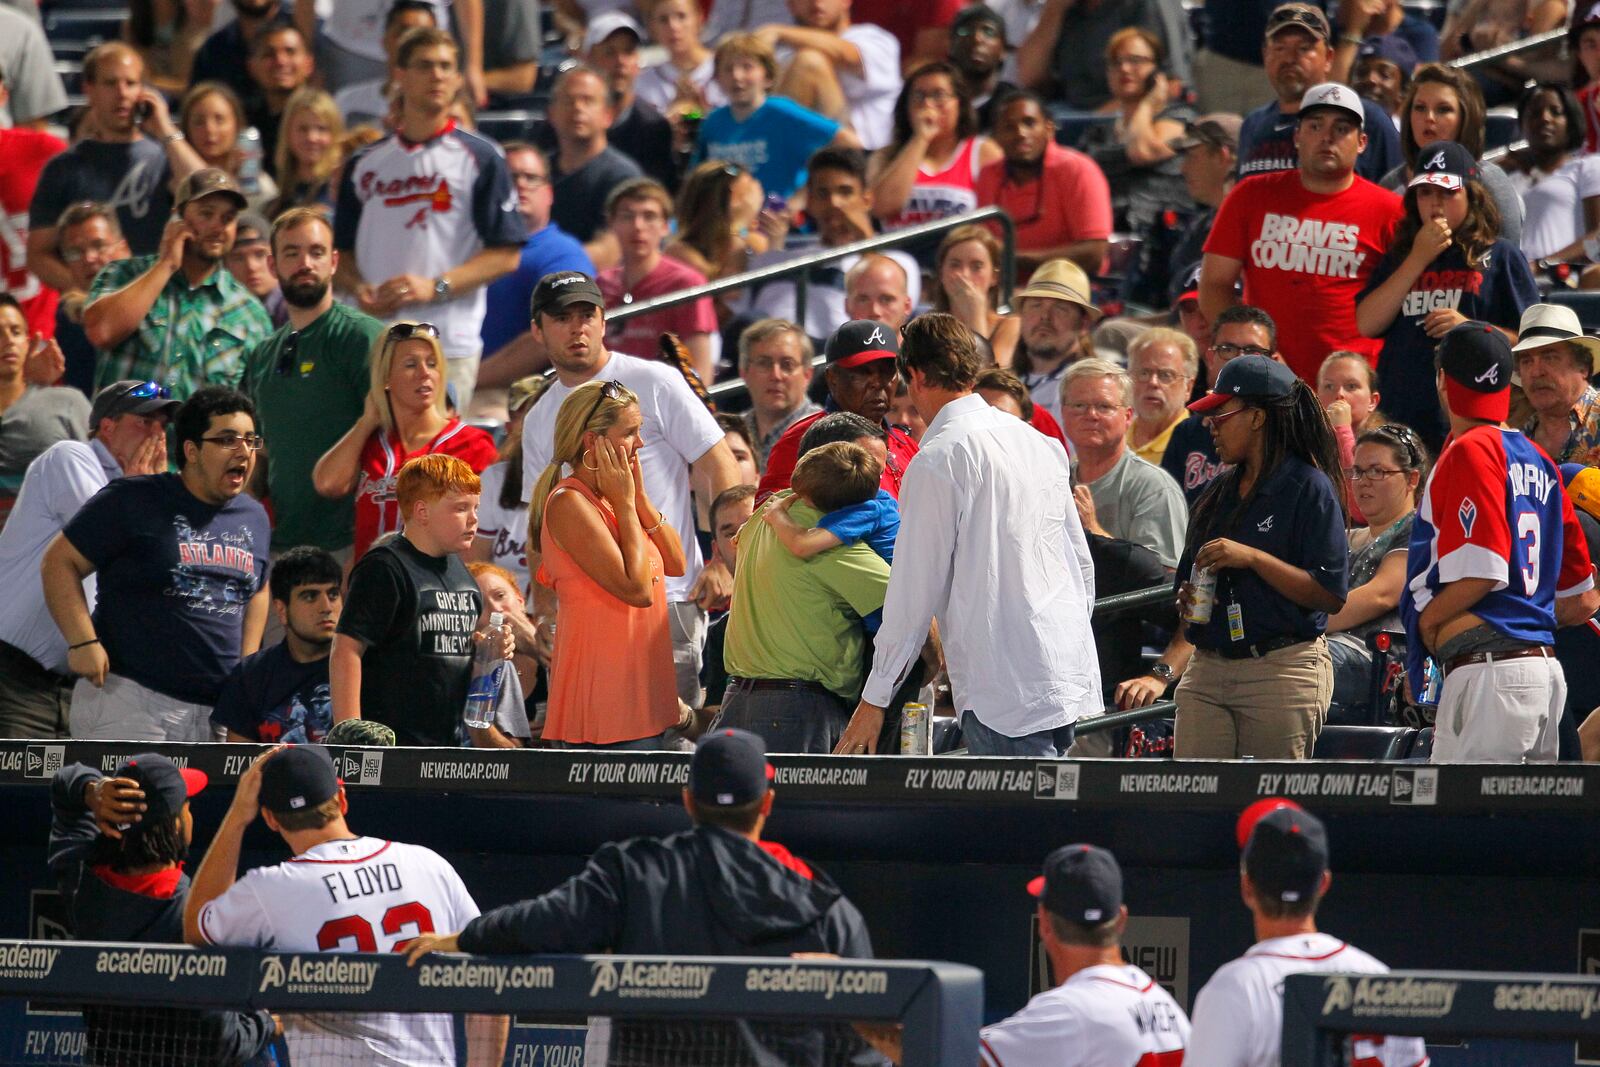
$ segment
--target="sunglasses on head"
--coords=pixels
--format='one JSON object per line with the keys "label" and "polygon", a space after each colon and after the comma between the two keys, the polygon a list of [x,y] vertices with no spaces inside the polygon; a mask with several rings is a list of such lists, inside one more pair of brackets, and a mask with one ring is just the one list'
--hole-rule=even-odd
{"label": "sunglasses on head", "polygon": [[601,407],[606,400],[619,400],[622,396],[622,386],[617,382],[613,380],[604,382],[599,391],[599,395],[586,416],[582,425],[586,429]]}
{"label": "sunglasses on head", "polygon": [[1386,438],[1403,448],[1407,455],[1407,470],[1416,469],[1422,465],[1422,446],[1416,432],[1409,427],[1402,424],[1386,424],[1370,430],[1371,436]]}
{"label": "sunglasses on head", "polygon": [[423,322],[416,323],[397,323],[389,327],[387,335],[391,340],[400,341],[421,337],[427,337],[438,340],[441,335],[438,327],[431,323]]}
{"label": "sunglasses on head", "polygon": [[140,399],[151,399],[158,398],[164,400],[171,399],[171,392],[169,388],[152,381],[146,381],[130,387],[121,395],[125,398]]}

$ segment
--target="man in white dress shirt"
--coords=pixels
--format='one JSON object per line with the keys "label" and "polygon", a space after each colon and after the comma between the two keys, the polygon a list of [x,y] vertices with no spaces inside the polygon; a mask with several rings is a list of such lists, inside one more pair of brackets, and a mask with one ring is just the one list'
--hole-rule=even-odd
{"label": "man in white dress shirt", "polygon": [[972,390],[981,366],[974,335],[952,315],[930,312],[905,326],[899,365],[914,404],[928,422],[920,450],[905,472],[900,497],[902,519],[874,663],[860,703],[835,751],[840,754],[874,752],[884,712],[937,619],[964,740],[972,755],[1059,756],[1070,746],[1076,719],[1102,709],[1099,674],[1090,622],[1094,593],[1093,567],[1072,496],[1065,449],[1023,422],[992,407]]}

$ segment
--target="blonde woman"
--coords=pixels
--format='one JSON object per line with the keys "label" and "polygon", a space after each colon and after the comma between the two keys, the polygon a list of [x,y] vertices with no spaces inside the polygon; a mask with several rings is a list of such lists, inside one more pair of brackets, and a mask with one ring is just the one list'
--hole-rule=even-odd
{"label": "blonde woman", "polygon": [[362,417],[318,461],[311,474],[318,493],[329,498],[355,497],[354,559],[359,560],[378,538],[400,529],[400,514],[395,494],[396,477],[406,461],[416,456],[436,453],[457,456],[479,474],[498,458],[492,437],[481,429],[467,425],[448,411],[445,391],[445,362],[437,327],[430,323],[400,322],[389,327],[378,342],[370,362],[370,386]]}
{"label": "blonde woman", "polygon": [[687,560],[676,532],[648,498],[638,463],[642,419],[636,395],[615,381],[594,381],[576,388],[566,399],[557,413],[552,459],[532,489],[529,528],[532,546],[542,554],[536,580],[554,590],[560,605],[551,668],[544,739],[557,747],[649,750],[662,747],[664,733],[681,722],[664,580],[684,574]]}
{"label": "blonde woman", "polygon": [[332,178],[343,159],[341,144],[345,135],[343,119],[332,97],[321,90],[307,87],[296,91],[287,102],[282,116],[274,163],[282,192],[267,205],[264,213],[270,219],[290,208],[304,206],[333,208]]}

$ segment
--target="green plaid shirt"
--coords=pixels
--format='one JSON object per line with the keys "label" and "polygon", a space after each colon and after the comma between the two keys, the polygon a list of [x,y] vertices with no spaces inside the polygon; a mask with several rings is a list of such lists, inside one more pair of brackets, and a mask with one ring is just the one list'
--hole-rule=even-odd
{"label": "green plaid shirt", "polygon": [[[243,375],[245,350],[274,331],[266,309],[220,264],[205,281],[191,288],[182,272],[175,273],[136,330],[119,344],[102,353],[96,377],[96,389],[122,379],[153,380],[170,388],[175,399],[185,400],[205,383],[237,387]],[[159,257],[151,255],[111,263],[98,274],[91,287],[90,300],[123,288],[148,271]]]}

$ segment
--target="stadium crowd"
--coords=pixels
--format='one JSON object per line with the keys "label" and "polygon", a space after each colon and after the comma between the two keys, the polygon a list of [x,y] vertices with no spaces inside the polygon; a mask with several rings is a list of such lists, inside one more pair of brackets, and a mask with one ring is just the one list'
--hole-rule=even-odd
{"label": "stadium crowd", "polygon": [[[134,3],[121,36],[83,56],[74,110],[38,27],[2,35],[0,152],[0,575],[0,736],[656,749],[683,746],[714,724],[757,732],[774,752],[897,752],[904,704],[931,705],[973,754],[1310,758],[1322,728],[1426,711],[1436,761],[1600,758],[1600,692],[1562,669],[1600,651],[1592,546],[1600,543],[1600,345],[1549,288],[1599,283],[1600,7],[1454,4],[1440,31],[1393,0],[1338,4],[1207,0],[1198,41],[1178,0],[939,2],[930,10],[866,0],[558,5],[556,72],[533,5],[362,0],[317,16],[306,0],[230,0],[206,26],[187,8]],[[1014,227],[1015,294],[997,225],[964,223],[917,244],[802,264],[794,274],[635,314],[632,305],[992,204]],[[1513,86],[1439,62],[1563,25],[1570,18],[1571,78]],[[1171,698],[1174,721],[1075,736],[1079,719]],[[1095,615],[1095,596],[1166,584],[1176,595],[1135,615]],[[1512,99],[1525,141],[1489,152],[1486,103]],[[1387,634],[1404,647],[1406,671],[1389,669]]]}

